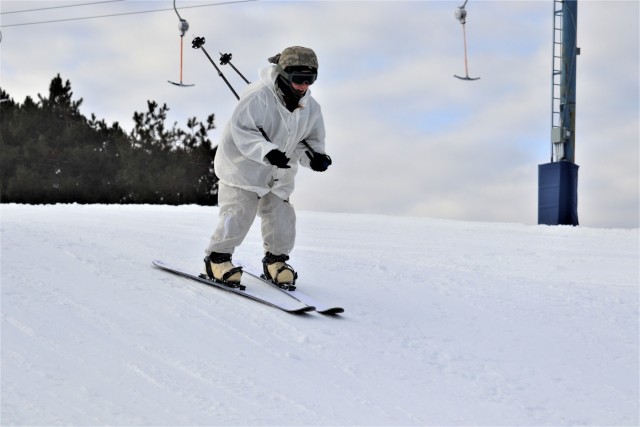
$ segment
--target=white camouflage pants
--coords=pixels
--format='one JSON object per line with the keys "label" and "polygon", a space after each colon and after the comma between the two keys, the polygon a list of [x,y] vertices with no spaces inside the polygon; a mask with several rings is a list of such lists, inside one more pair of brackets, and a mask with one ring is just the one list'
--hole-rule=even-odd
{"label": "white camouflage pants", "polygon": [[207,255],[213,252],[234,254],[234,249],[243,242],[256,216],[260,216],[264,251],[277,255],[288,254],[292,251],[295,241],[296,214],[293,207],[289,202],[269,193],[261,198],[255,193],[238,188],[226,185],[220,182],[218,194],[219,214],[219,221],[206,250]]}

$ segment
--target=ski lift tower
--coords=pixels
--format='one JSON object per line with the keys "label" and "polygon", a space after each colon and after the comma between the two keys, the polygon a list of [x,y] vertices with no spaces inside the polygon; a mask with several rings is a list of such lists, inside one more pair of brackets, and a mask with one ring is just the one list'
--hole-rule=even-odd
{"label": "ski lift tower", "polygon": [[576,57],[580,52],[576,44],[577,38],[577,0],[553,0],[554,9],[553,42],[551,136],[551,163],[539,165],[538,176],[538,224],[553,225],[578,225],[577,200],[578,167],[575,163],[575,127],[576,105]]}

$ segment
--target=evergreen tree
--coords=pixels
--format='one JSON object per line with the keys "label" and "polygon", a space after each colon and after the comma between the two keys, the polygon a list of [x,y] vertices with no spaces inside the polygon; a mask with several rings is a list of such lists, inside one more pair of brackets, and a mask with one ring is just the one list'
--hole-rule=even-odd
{"label": "evergreen tree", "polygon": [[63,82],[59,74],[51,81],[47,98],[38,94],[38,102],[27,96],[23,104],[16,104],[5,91],[0,88],[0,111],[2,123],[0,127],[0,196],[2,202],[37,203],[75,202],[82,203],[157,203],[180,204],[184,203],[217,204],[217,179],[213,171],[213,158],[216,152],[206,134],[214,128],[214,115],[210,115],[203,124],[194,117],[187,121],[188,132],[178,128],[176,123],[169,129],[165,124],[168,107],[148,100],[148,112],[133,114],[134,128],[129,135],[116,123],[110,126],[92,114],[90,119],[85,118],[79,110],[83,99],[74,100],[70,81]]}

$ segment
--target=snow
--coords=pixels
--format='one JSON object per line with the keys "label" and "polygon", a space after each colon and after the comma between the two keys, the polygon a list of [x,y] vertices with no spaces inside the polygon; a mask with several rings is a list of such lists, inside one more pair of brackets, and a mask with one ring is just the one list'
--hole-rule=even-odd
{"label": "snow", "polygon": [[[317,314],[292,315],[151,267],[155,257],[199,272],[204,249],[216,222],[217,207],[201,207],[72,205],[30,206],[2,204],[1,209],[1,425],[111,425],[116,426],[285,425],[639,425],[639,230],[535,226],[366,215],[298,212],[298,243],[290,261],[300,273],[299,287],[320,300],[346,307],[344,315],[328,317]],[[258,220],[236,256],[258,266],[262,255]]]}

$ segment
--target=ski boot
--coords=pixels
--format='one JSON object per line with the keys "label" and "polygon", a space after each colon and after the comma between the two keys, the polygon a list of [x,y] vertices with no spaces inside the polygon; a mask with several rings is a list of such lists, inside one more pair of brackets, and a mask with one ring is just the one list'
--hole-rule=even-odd
{"label": "ski boot", "polygon": [[295,290],[295,282],[298,276],[294,269],[288,264],[286,262],[290,257],[286,255],[275,255],[269,252],[268,251],[262,261],[263,263],[263,278],[286,290]]}
{"label": "ski boot", "polygon": [[204,259],[205,267],[205,273],[202,275],[209,279],[233,288],[245,289],[245,287],[240,284],[242,273],[242,267],[237,267],[232,264],[231,259],[231,254],[213,252]]}

